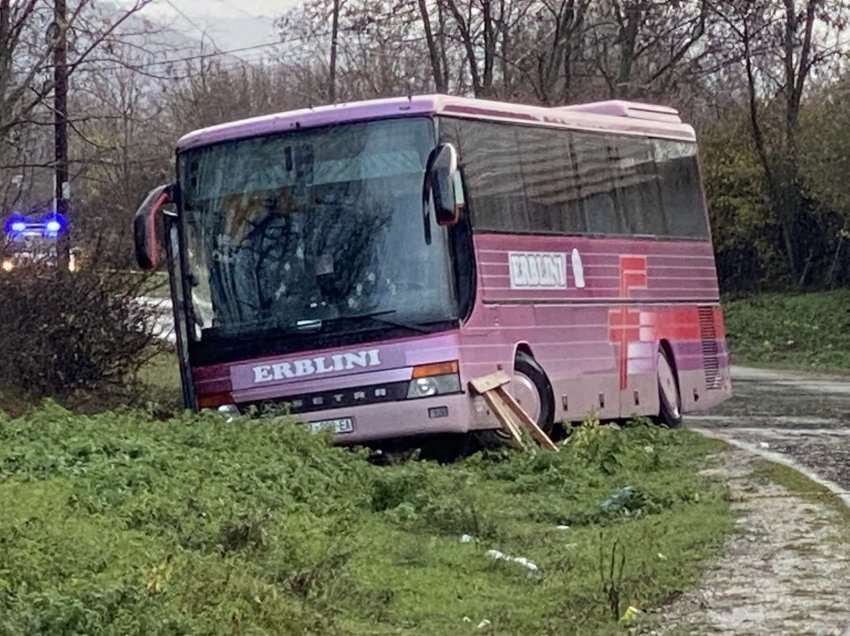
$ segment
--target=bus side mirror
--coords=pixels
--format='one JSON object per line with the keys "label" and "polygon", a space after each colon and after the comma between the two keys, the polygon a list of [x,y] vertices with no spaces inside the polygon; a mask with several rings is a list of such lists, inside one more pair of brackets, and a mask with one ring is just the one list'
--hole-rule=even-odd
{"label": "bus side mirror", "polygon": [[148,271],[156,269],[159,264],[162,250],[162,244],[160,238],[157,234],[159,226],[158,219],[163,207],[173,201],[173,185],[165,184],[157,187],[150,191],[136,212],[133,221],[133,231],[136,261],[140,269]]}
{"label": "bus side mirror", "polygon": [[425,200],[427,204],[429,194],[433,196],[436,220],[439,225],[451,226],[459,222],[464,206],[464,201],[456,150],[452,144],[447,143],[438,145],[432,152],[428,160],[425,178]]}

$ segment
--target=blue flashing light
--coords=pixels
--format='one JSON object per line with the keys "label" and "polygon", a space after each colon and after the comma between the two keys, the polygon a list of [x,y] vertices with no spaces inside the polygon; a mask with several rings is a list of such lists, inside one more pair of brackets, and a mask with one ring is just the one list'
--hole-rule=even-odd
{"label": "blue flashing light", "polygon": [[47,238],[56,238],[66,230],[66,223],[65,218],[60,214],[54,213],[44,217],[41,220],[43,231],[43,236]]}
{"label": "blue flashing light", "polygon": [[56,239],[67,230],[67,223],[63,215],[55,213],[51,213],[40,217],[26,216],[19,214],[12,214],[3,224],[3,232],[12,240],[16,240],[37,235],[50,239]]}
{"label": "blue flashing light", "polygon": [[13,214],[7,218],[3,224],[3,232],[11,238],[14,238],[27,230],[27,218],[19,214]]}

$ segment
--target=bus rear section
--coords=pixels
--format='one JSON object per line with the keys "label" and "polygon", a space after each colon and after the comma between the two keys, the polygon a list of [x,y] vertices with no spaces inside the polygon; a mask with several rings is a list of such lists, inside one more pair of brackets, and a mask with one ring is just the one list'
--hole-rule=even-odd
{"label": "bus rear section", "polygon": [[[671,110],[613,102],[584,109],[547,109],[440,96],[425,96],[298,111],[215,127],[190,134],[178,143],[178,183],[153,191],[138,212],[134,229],[140,265],[154,266],[160,245],[165,248],[170,275],[184,397],[188,407],[257,413],[283,407],[316,430],[331,429],[340,443],[359,443],[400,437],[494,429],[499,423],[468,387],[469,380],[501,370],[512,375],[510,390],[545,430],[559,421],[649,415],[676,426],[683,412],[710,407],[730,395],[728,364],[710,238],[697,165],[694,134]],[[164,217],[162,237],[155,217],[170,200],[175,205]]]}
{"label": "bus rear section", "polygon": [[529,392],[533,410],[553,411],[555,420],[577,421],[591,414],[608,419],[655,415],[668,425],[679,426],[683,414],[711,408],[731,396],[731,380],[713,251],[693,132],[671,109],[618,102],[610,102],[553,110],[570,122],[569,127],[532,125],[526,122],[484,121],[461,117],[463,110],[441,119],[441,139],[459,146],[465,190],[473,231],[478,277],[475,311],[463,328],[467,342],[475,341],[476,362],[466,368],[475,376],[499,367],[516,369],[518,360],[530,358],[545,375],[543,386],[515,372],[515,379],[538,390]]}

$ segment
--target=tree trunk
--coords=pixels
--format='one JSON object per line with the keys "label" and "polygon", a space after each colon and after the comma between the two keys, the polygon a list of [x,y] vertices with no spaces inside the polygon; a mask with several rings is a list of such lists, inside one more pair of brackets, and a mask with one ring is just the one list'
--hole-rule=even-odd
{"label": "tree trunk", "polygon": [[333,0],[332,27],[328,88],[328,102],[332,104],[336,102],[336,75],[337,55],[338,35],[340,0]]}
{"label": "tree trunk", "polygon": [[632,71],[636,57],[637,40],[641,23],[644,17],[642,5],[627,5],[622,18],[619,37],[620,45],[620,58],[616,81],[616,97],[628,98],[633,94],[632,79]]}
{"label": "tree trunk", "polygon": [[426,0],[418,0],[418,4],[428,49],[436,92],[441,93],[446,93],[448,89],[446,79],[441,66],[440,54],[432,30]]}
{"label": "tree trunk", "polygon": [[844,238],[844,228],[839,235],[838,243],[829,271],[827,281],[827,286],[831,289],[834,285],[835,272],[839,263],[839,259],[843,244]]}
{"label": "tree trunk", "polygon": [[467,58],[473,89],[474,95],[478,97],[482,96],[483,90],[477,61],[476,48],[470,28],[455,0],[445,0],[453,17],[457,24],[459,33]]}

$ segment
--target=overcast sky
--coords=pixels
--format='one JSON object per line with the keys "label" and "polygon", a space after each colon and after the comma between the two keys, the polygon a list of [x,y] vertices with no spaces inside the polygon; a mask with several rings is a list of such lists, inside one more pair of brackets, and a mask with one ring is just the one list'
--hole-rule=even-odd
{"label": "overcast sky", "polygon": [[301,3],[297,0],[156,0],[146,8],[142,14],[165,24],[193,38],[200,39],[204,30],[220,49],[230,49],[256,45],[276,40],[278,36],[273,25],[274,20],[288,9]]}

